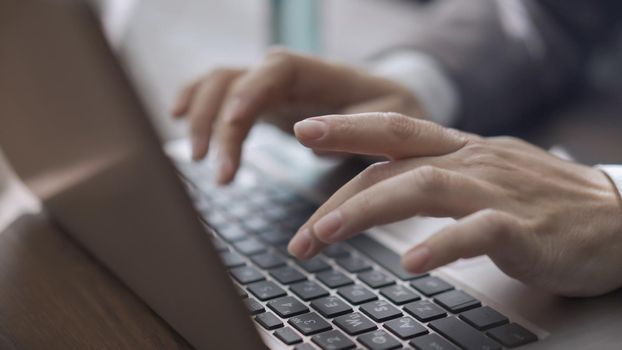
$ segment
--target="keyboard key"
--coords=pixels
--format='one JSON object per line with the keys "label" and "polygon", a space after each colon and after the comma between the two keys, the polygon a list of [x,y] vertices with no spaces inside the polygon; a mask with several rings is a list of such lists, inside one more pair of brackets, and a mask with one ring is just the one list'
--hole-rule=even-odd
{"label": "keyboard key", "polygon": [[394,303],[400,305],[411,302],[419,300],[420,296],[408,288],[401,285],[395,285],[393,286],[387,287],[380,289],[380,293]]}
{"label": "keyboard key", "polygon": [[231,275],[241,284],[246,284],[259,281],[266,278],[256,269],[252,267],[247,266],[240,267],[234,268],[230,270]]}
{"label": "keyboard key", "polygon": [[277,267],[283,266],[287,263],[277,255],[269,253],[265,253],[263,254],[255,255],[251,257],[251,260],[262,269],[271,269]]}
{"label": "keyboard key", "polygon": [[455,317],[446,318],[433,321],[429,324],[429,327],[447,338],[460,347],[467,350],[494,350],[501,349],[501,346],[472,327]]}
{"label": "keyboard key", "polygon": [[298,265],[304,269],[306,271],[310,273],[315,273],[326,270],[331,269],[331,266],[319,256],[317,256],[305,261],[299,261],[301,260],[296,261]]}
{"label": "keyboard key", "polygon": [[412,315],[420,321],[426,322],[440,318],[444,317],[447,315],[445,311],[438,306],[431,302],[427,300],[422,300],[407,304],[403,309]]}
{"label": "keyboard key", "polygon": [[464,312],[459,316],[462,319],[479,330],[483,330],[503,325],[503,324],[508,323],[508,318],[504,316],[495,310],[488,306],[484,306]]}
{"label": "keyboard key", "polygon": [[265,232],[265,231],[270,229],[271,228],[271,224],[265,218],[257,216],[252,216],[254,217],[250,217],[244,218],[243,225],[250,230],[256,232]]}
{"label": "keyboard key", "polygon": [[372,267],[367,261],[357,257],[351,256],[347,256],[349,257],[340,258],[336,260],[337,264],[346,270],[351,273],[356,273],[368,270],[372,268]]}
{"label": "keyboard key", "polygon": [[495,328],[487,332],[488,335],[499,342],[505,347],[512,348],[527,344],[538,340],[536,335],[519,325],[515,323],[510,323],[497,328]]}
{"label": "keyboard key", "polygon": [[237,285],[234,285],[234,287],[237,293],[241,298],[245,298],[248,297],[248,293]]}
{"label": "keyboard key", "polygon": [[406,316],[384,323],[384,327],[386,328],[396,335],[402,339],[408,339],[428,333],[428,330],[422,325],[410,317]]}
{"label": "keyboard key", "polygon": [[312,341],[319,346],[322,350],[347,350],[355,348],[356,346],[346,335],[341,332],[337,330],[333,330],[321,333],[312,337]]}
{"label": "keyboard key", "polygon": [[227,268],[231,268],[240,266],[245,265],[245,261],[244,260],[241,256],[236,253],[235,253],[227,251],[220,254],[222,262]]}
{"label": "keyboard key", "polygon": [[349,334],[351,335],[355,335],[367,332],[376,329],[376,324],[368,318],[359,312],[348,314],[335,318],[334,323]]}
{"label": "keyboard key", "polygon": [[310,335],[315,334],[332,329],[332,326],[320,316],[316,313],[312,312],[301,315],[293,317],[289,319],[288,323],[304,335]]}
{"label": "keyboard key", "polygon": [[365,314],[370,317],[377,322],[383,322],[397,317],[402,316],[402,312],[390,304],[386,301],[382,300],[377,300],[365,304],[360,307],[360,310]]}
{"label": "keyboard key", "polygon": [[341,258],[346,257],[350,255],[349,251],[345,249],[341,245],[337,244],[333,244],[323,249],[322,253],[329,258]]}
{"label": "keyboard key", "polygon": [[255,319],[261,326],[267,330],[271,330],[279,328],[283,326],[283,322],[271,312],[265,312],[255,317]]}
{"label": "keyboard key", "polygon": [[306,280],[306,276],[297,270],[288,266],[284,266],[286,267],[281,267],[270,271],[270,275],[283,284],[289,284]]}
{"label": "keyboard key", "polygon": [[308,343],[302,343],[304,344],[300,344],[294,347],[294,350],[313,350],[317,349]]}
{"label": "keyboard key", "polygon": [[376,295],[368,289],[358,284],[355,285],[343,287],[338,290],[338,294],[343,297],[352,304],[356,305],[377,299]]}
{"label": "keyboard key", "polygon": [[429,334],[424,336],[418,337],[410,341],[410,345],[414,347],[417,350],[461,350],[437,334]]}
{"label": "keyboard key", "polygon": [[299,297],[305,301],[307,301],[321,297],[327,296],[329,295],[328,291],[315,282],[309,281],[301,282],[290,286],[290,290],[294,293]]}
{"label": "keyboard key", "polygon": [[420,292],[427,296],[431,296],[440,293],[453,289],[454,288],[450,284],[438,277],[433,276],[429,276],[411,282],[411,286],[418,290]]}
{"label": "keyboard key", "polygon": [[265,308],[258,302],[254,299],[250,298],[246,299],[244,299],[243,302],[251,314],[252,315],[254,315],[265,312]]}
{"label": "keyboard key", "polygon": [[291,317],[297,315],[308,312],[308,308],[303,304],[294,298],[295,297],[287,296],[268,302],[268,307],[278,314],[280,317],[285,318]]}
{"label": "keyboard key", "polygon": [[399,255],[390,249],[382,245],[373,239],[361,233],[347,242],[360,252],[402,280],[411,280],[425,276],[428,274],[412,274],[406,271],[401,265],[401,259]]}
{"label": "keyboard key", "polygon": [[390,350],[397,349],[402,347],[401,343],[395,338],[385,331],[383,330],[378,330],[376,331],[362,335],[357,338],[359,342],[360,342],[370,350]]}
{"label": "keyboard key", "polygon": [[294,331],[289,327],[285,327],[277,330],[273,334],[284,343],[288,345],[291,345],[302,342],[302,338]]}
{"label": "keyboard key", "polygon": [[458,313],[480,306],[481,304],[478,300],[474,298],[466,292],[458,290],[454,290],[439,294],[434,298],[435,302],[443,307],[447,310],[453,313]]}
{"label": "keyboard key", "polygon": [[379,288],[395,284],[395,280],[384,272],[376,270],[370,270],[372,271],[361,272],[358,276],[362,281],[372,288]]}
{"label": "keyboard key", "polygon": [[244,255],[249,256],[257,254],[263,253],[268,249],[263,243],[258,240],[254,238],[244,240],[240,241],[234,243],[234,248]]}
{"label": "keyboard key", "polygon": [[311,306],[318,311],[325,317],[330,318],[336,317],[344,314],[352,312],[352,308],[346,303],[338,297],[334,296],[328,296],[311,302]]}
{"label": "keyboard key", "polygon": [[225,241],[232,242],[240,241],[246,239],[248,237],[243,228],[235,224],[231,224],[219,227],[217,232]]}
{"label": "keyboard key", "polygon": [[293,236],[281,232],[275,231],[270,230],[270,231],[263,232],[258,235],[259,238],[265,242],[271,245],[278,245],[287,244]]}
{"label": "keyboard key", "polygon": [[278,286],[273,282],[268,281],[262,281],[251,284],[247,288],[254,296],[263,301],[272,299],[286,295],[286,293],[283,289]]}
{"label": "keyboard key", "polygon": [[328,271],[321,272],[316,275],[317,279],[330,288],[336,288],[355,283],[344,274],[335,270],[330,270]]}

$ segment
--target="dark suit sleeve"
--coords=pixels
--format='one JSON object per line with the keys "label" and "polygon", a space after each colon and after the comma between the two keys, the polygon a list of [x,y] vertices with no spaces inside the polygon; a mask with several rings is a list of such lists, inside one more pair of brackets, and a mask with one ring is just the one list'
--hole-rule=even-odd
{"label": "dark suit sleeve", "polygon": [[411,41],[413,47],[426,53],[437,59],[457,88],[461,103],[457,127],[470,131],[485,134],[497,133],[521,123],[530,122],[544,110],[566,100],[571,92],[580,85],[587,55],[597,42],[605,38],[620,15],[621,1],[573,0],[440,0],[431,5],[425,22],[417,24],[420,29]]}

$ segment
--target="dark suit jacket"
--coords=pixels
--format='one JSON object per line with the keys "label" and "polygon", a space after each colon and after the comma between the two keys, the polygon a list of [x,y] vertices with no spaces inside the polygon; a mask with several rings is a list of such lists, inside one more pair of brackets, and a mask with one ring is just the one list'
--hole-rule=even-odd
{"label": "dark suit jacket", "polygon": [[528,121],[548,106],[555,105],[568,99],[568,94],[581,84],[586,59],[594,48],[607,39],[622,18],[622,0],[437,0],[430,5],[430,15],[426,16],[427,22],[417,24],[421,29],[412,40],[412,46],[433,56],[439,61],[456,85],[461,97],[461,106],[458,127],[478,133],[489,134],[520,122]]}

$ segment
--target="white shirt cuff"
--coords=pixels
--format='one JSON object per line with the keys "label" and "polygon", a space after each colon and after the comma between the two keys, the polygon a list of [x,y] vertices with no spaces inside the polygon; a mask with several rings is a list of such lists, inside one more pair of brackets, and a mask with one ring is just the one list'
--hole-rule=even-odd
{"label": "white shirt cuff", "polygon": [[620,194],[621,197],[622,195],[622,165],[597,165],[597,167],[607,174],[616,186]]}
{"label": "white shirt cuff", "polygon": [[410,89],[415,95],[425,112],[428,119],[444,126],[452,126],[455,122],[456,116],[459,109],[459,96],[455,87],[435,59],[425,53],[413,50],[405,50],[389,54],[378,62],[374,68],[374,73],[385,78],[392,80]]}

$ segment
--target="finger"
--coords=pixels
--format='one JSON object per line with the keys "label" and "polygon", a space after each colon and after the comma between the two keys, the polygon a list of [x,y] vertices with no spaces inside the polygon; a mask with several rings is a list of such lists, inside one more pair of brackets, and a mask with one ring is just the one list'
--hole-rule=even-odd
{"label": "finger", "polygon": [[240,70],[235,70],[223,69],[214,71],[202,80],[201,84],[197,87],[188,112],[190,124],[190,135],[192,143],[192,159],[197,160],[204,158],[208,151],[212,128],[215,120],[221,108],[232,81],[243,72]]}
{"label": "finger", "polygon": [[304,145],[317,150],[330,151],[336,151],[360,154],[385,156],[391,159],[400,159],[409,157],[430,156],[438,156],[457,151],[465,145],[471,137],[455,130],[446,128],[434,123],[409,117],[394,113],[365,113],[352,115],[336,115],[310,118],[295,124],[294,129],[297,138]]}
{"label": "finger", "polygon": [[256,119],[262,114],[279,105],[287,98],[288,88],[292,83],[292,79],[295,75],[295,60],[285,60],[268,59],[264,64],[241,77],[232,88],[223,110],[218,131],[219,137],[218,141],[220,151],[218,160],[219,166],[217,181],[222,184],[232,180],[239,165],[241,155],[242,145]]}
{"label": "finger", "polygon": [[389,111],[397,113],[401,113],[416,118],[423,118],[423,111],[420,105],[414,96],[407,96],[395,94],[396,95],[388,95],[373,99],[364,101],[364,102],[348,106],[348,107],[341,111],[341,114],[355,114],[375,112],[381,113],[382,112]]}
{"label": "finger", "polygon": [[199,79],[186,86],[181,90],[176,99],[171,112],[174,118],[181,118],[187,113],[192,99],[202,80]]}
{"label": "finger", "polygon": [[442,230],[424,242],[413,248],[403,255],[402,264],[406,270],[416,273],[421,273],[445,265],[462,258],[469,258],[481,255],[493,255],[504,247],[514,246],[515,238],[519,236],[521,228],[519,221],[511,215],[492,209],[487,209],[475,213]]}

